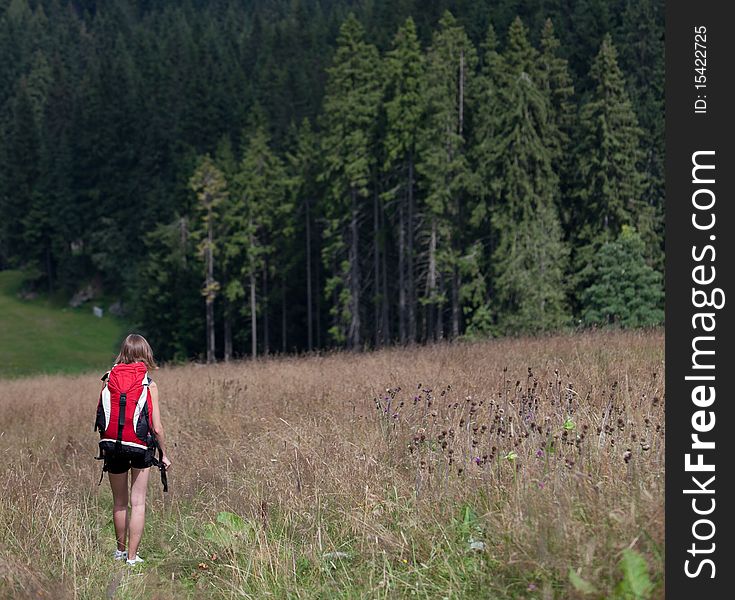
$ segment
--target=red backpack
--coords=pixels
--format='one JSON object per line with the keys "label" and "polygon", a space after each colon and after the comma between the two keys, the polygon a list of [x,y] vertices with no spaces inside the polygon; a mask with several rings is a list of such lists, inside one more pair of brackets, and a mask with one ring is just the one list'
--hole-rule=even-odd
{"label": "red backpack", "polygon": [[[152,423],[152,401],[149,387],[152,381],[148,376],[146,365],[142,361],[128,364],[120,363],[115,365],[102,379],[105,383],[98,402],[95,430],[100,432],[99,451],[98,459],[111,456],[136,457],[148,456],[152,465],[160,467],[165,492],[167,488],[165,480],[165,469],[160,461],[161,450],[157,443]],[[155,451],[158,447],[159,459],[155,459]]]}

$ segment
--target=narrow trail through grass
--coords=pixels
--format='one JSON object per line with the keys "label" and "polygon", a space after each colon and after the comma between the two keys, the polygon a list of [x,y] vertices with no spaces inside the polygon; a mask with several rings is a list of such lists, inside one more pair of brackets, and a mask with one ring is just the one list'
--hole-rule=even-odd
{"label": "narrow trail through grass", "polygon": [[108,315],[98,319],[92,313],[89,305],[75,309],[46,298],[27,300],[21,299],[18,295],[22,282],[22,274],[16,271],[0,271],[0,378],[16,377],[45,373],[75,373],[93,370],[105,371],[127,326],[122,320]]}

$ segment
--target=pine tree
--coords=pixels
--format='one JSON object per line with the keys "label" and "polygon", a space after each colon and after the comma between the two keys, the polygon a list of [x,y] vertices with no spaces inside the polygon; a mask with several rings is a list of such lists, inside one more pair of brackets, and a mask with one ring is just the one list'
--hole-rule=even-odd
{"label": "pine tree", "polygon": [[[282,219],[292,211],[292,205],[286,198],[286,177],[283,164],[271,149],[269,138],[264,126],[260,123],[247,138],[239,170],[235,178],[234,199],[230,206],[227,218],[229,229],[226,254],[234,264],[239,264],[240,283],[233,280],[229,288],[229,297],[233,301],[244,296],[248,289],[248,308],[251,324],[251,356],[256,358],[258,351],[258,277],[266,284],[275,266],[273,257],[277,235],[287,235],[282,226]],[[262,306],[267,306],[267,289],[262,289],[260,296]],[[263,309],[264,325],[264,334],[267,330],[267,313]],[[268,351],[268,345],[264,335],[264,350]]]}
{"label": "pine tree", "polygon": [[626,76],[627,89],[641,128],[645,134],[641,137],[642,169],[645,175],[641,199],[652,209],[653,229],[648,236],[647,245],[651,262],[659,270],[663,270],[663,231],[665,206],[664,173],[664,55],[664,0],[628,0],[623,14],[619,36],[620,66]]}
{"label": "pine tree", "polygon": [[594,87],[594,83],[589,78],[589,67],[590,57],[594,56],[598,50],[604,35],[611,30],[612,20],[616,12],[614,4],[620,0],[575,0],[574,5],[569,7],[570,17],[569,43],[567,53],[570,63],[570,67],[577,77],[578,87],[581,92],[586,92]]}
{"label": "pine tree", "polygon": [[[32,100],[29,94],[27,82],[22,79],[12,105],[12,116],[5,146],[6,150],[2,197],[0,197],[0,209],[2,213],[2,254],[6,256],[11,265],[22,266],[29,249],[25,228],[28,223],[29,209],[34,203],[35,193],[39,175],[39,161],[40,147],[38,127],[36,122]],[[34,270],[34,280],[40,274]]]}
{"label": "pine tree", "polygon": [[[234,307],[241,298],[238,292],[241,288],[237,268],[227,251],[228,247],[228,240],[232,232],[228,228],[227,215],[231,214],[233,205],[236,201],[234,194],[230,193],[223,200],[220,210],[222,217],[220,221],[219,234],[222,240],[222,250],[219,262],[220,277],[222,290],[223,338],[223,358],[226,363],[233,357],[233,322],[235,315]],[[215,156],[216,165],[221,171],[225,179],[228,190],[234,190],[238,169],[237,162],[230,137],[226,135],[220,139]]]}
{"label": "pine tree", "polygon": [[540,86],[549,99],[549,135],[554,155],[553,165],[561,179],[565,179],[565,172],[568,167],[568,163],[565,159],[568,155],[571,133],[575,119],[575,108],[573,102],[574,87],[568,70],[567,61],[559,56],[560,44],[554,33],[554,29],[551,19],[546,19],[541,36],[541,52],[539,56]]}
{"label": "pine tree", "polygon": [[329,77],[324,105],[323,124],[324,132],[322,149],[325,166],[322,179],[329,184],[329,201],[323,205],[326,219],[324,256],[325,266],[331,273],[326,285],[326,292],[333,297],[332,315],[335,321],[329,332],[337,343],[346,342],[350,348],[357,349],[362,344],[360,311],[362,283],[360,264],[360,244],[359,227],[365,198],[369,196],[371,168],[374,160],[371,148],[381,91],[377,74],[378,56],[376,48],[365,42],[363,28],[354,16],[350,15],[341,26],[333,64],[328,70]]}
{"label": "pine tree", "polygon": [[617,239],[604,243],[586,268],[588,279],[593,283],[581,293],[582,320],[588,324],[615,324],[625,327],[636,327],[657,325],[663,322],[664,317],[663,304],[663,283],[661,274],[653,269],[646,263],[644,243],[634,229],[627,225],[623,225]]}
{"label": "pine tree", "polygon": [[39,164],[40,170],[37,199],[45,203],[41,210],[44,216],[35,222],[45,221],[48,225],[40,259],[46,277],[49,291],[59,288],[74,291],[82,277],[70,250],[69,240],[78,239],[75,232],[74,211],[76,196],[72,175],[74,160],[71,137],[74,126],[73,120],[74,114],[73,108],[74,96],[69,73],[58,56],[52,60],[51,67],[52,76],[47,95],[42,118],[42,132]]}
{"label": "pine tree", "polygon": [[205,279],[201,294],[205,297],[206,313],[206,346],[207,362],[212,364],[215,360],[215,339],[214,302],[220,288],[219,282],[215,280],[214,273],[215,254],[218,250],[215,235],[216,222],[219,217],[218,210],[220,205],[226,197],[228,193],[224,176],[214,163],[212,159],[207,155],[200,160],[197,168],[190,180],[190,186],[197,196],[201,224],[199,250],[204,260],[205,270]]}
{"label": "pine tree", "polygon": [[558,194],[558,179],[553,169],[555,141],[551,137],[548,98],[538,86],[538,73],[535,69],[536,52],[528,42],[525,28],[518,18],[509,29],[508,48],[505,56],[508,82],[503,89],[504,99],[493,147],[493,167],[497,176],[496,187],[498,198],[491,220],[498,240],[493,257],[495,303],[498,316],[498,326],[501,331],[537,331],[558,327],[566,321],[564,274],[567,266],[568,251],[563,242],[556,206]]}
{"label": "pine tree", "polygon": [[199,254],[195,246],[195,237],[189,234],[190,223],[186,217],[177,216],[169,223],[159,224],[146,233],[144,240],[146,260],[141,264],[138,281],[134,290],[136,301],[132,306],[133,312],[132,316],[140,325],[142,332],[155,348],[157,357],[166,360],[170,359],[184,361],[194,356],[200,355],[207,344],[203,342],[200,332],[206,327],[202,317],[200,287],[202,267]]}
{"label": "pine tree", "polygon": [[476,51],[463,29],[450,12],[444,12],[427,57],[426,88],[428,118],[420,146],[421,160],[417,167],[423,179],[426,192],[425,205],[428,246],[425,251],[426,271],[425,294],[421,301],[426,307],[426,337],[441,339],[445,334],[443,308],[450,292],[451,320],[451,336],[458,337],[460,329],[460,311],[459,298],[462,283],[458,260],[462,252],[462,201],[470,185],[471,174],[466,145],[466,106],[468,90],[477,61]]}
{"label": "pine tree", "polygon": [[424,62],[413,19],[409,18],[399,30],[394,38],[393,47],[386,55],[387,92],[385,101],[386,129],[384,141],[386,157],[384,168],[388,174],[394,174],[396,183],[385,195],[396,202],[398,215],[398,294],[399,340],[402,344],[416,341],[417,330],[416,311],[416,297],[414,265],[415,195],[415,169],[419,137],[425,112],[424,91]]}
{"label": "pine tree", "polygon": [[312,265],[314,252],[314,211],[316,207],[316,192],[315,188],[318,166],[318,140],[308,119],[304,119],[300,126],[294,133],[296,139],[295,144],[295,152],[288,154],[289,168],[291,175],[290,187],[291,191],[291,197],[295,206],[303,209],[304,234],[304,243],[306,291],[307,351],[311,351],[314,347],[315,288],[314,283],[314,270]]}
{"label": "pine tree", "polygon": [[474,176],[471,180],[471,190],[474,197],[474,207],[468,223],[478,240],[472,247],[463,263],[468,288],[464,292],[464,310],[468,324],[468,334],[477,335],[489,332],[491,323],[489,297],[492,293],[492,282],[484,275],[489,272],[488,257],[492,256],[497,242],[494,229],[490,222],[490,216],[493,212],[498,193],[495,166],[495,147],[500,123],[498,117],[503,111],[504,96],[502,83],[504,79],[506,66],[502,56],[497,51],[497,40],[494,28],[490,23],[482,47],[482,57],[480,71],[475,83],[471,97],[473,132],[471,155],[474,168]]}
{"label": "pine tree", "polygon": [[582,267],[600,244],[616,239],[624,224],[636,225],[644,239],[651,229],[650,214],[642,200],[643,186],[639,165],[641,160],[640,139],[641,131],[624,85],[623,77],[617,63],[617,53],[608,34],[604,39],[590,70],[590,77],[596,85],[592,98],[581,107],[577,150],[575,179],[578,183],[576,194],[576,242],[580,249],[577,255],[577,266]]}

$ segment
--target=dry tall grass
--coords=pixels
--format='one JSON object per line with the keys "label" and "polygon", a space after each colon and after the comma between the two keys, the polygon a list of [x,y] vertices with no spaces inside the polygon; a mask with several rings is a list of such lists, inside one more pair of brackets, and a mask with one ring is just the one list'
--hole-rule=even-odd
{"label": "dry tall grass", "polygon": [[153,375],[160,387],[163,417],[171,449],[170,493],[164,497],[156,477],[151,477],[147,525],[141,548],[146,567],[132,570],[112,561],[111,497],[107,481],[97,487],[100,470],[92,424],[99,383],[97,376],[47,377],[0,382],[0,596],[60,598],[264,598],[394,598],[567,598],[586,595],[570,584],[570,568],[596,590],[589,598],[621,594],[621,552],[630,547],[646,558],[655,596],[661,596],[663,567],[664,415],[663,331],[598,333],[527,340],[507,340],[303,358],[282,358],[222,365],[162,368]]}

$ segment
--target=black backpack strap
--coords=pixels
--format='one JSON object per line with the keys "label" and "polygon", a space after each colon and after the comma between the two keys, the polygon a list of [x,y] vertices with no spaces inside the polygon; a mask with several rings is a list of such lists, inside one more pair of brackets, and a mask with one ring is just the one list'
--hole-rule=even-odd
{"label": "black backpack strap", "polygon": [[119,453],[122,449],[122,437],[126,414],[127,393],[121,391],[120,396],[118,412],[118,425],[117,436],[115,444],[115,451]]}
{"label": "black backpack strap", "polygon": [[[108,470],[108,466],[106,461],[104,461],[102,467],[102,469],[99,482],[98,481],[98,486],[101,485],[102,479],[103,481],[104,473]],[[100,448],[100,456],[95,458],[97,459],[95,460],[102,460],[105,458],[102,454],[102,450]]]}
{"label": "black backpack strap", "polygon": [[162,450],[159,445],[158,449],[159,459],[158,459],[162,485],[163,485],[163,489],[164,493],[168,492],[168,487],[166,467],[162,460],[163,456]]}
{"label": "black backpack strap", "polygon": [[151,462],[152,466],[157,467],[160,472],[161,480],[163,487],[163,493],[168,492],[168,486],[166,469],[165,465],[162,460],[163,454],[161,447],[156,443],[155,447],[158,451],[158,459],[154,455]]}

